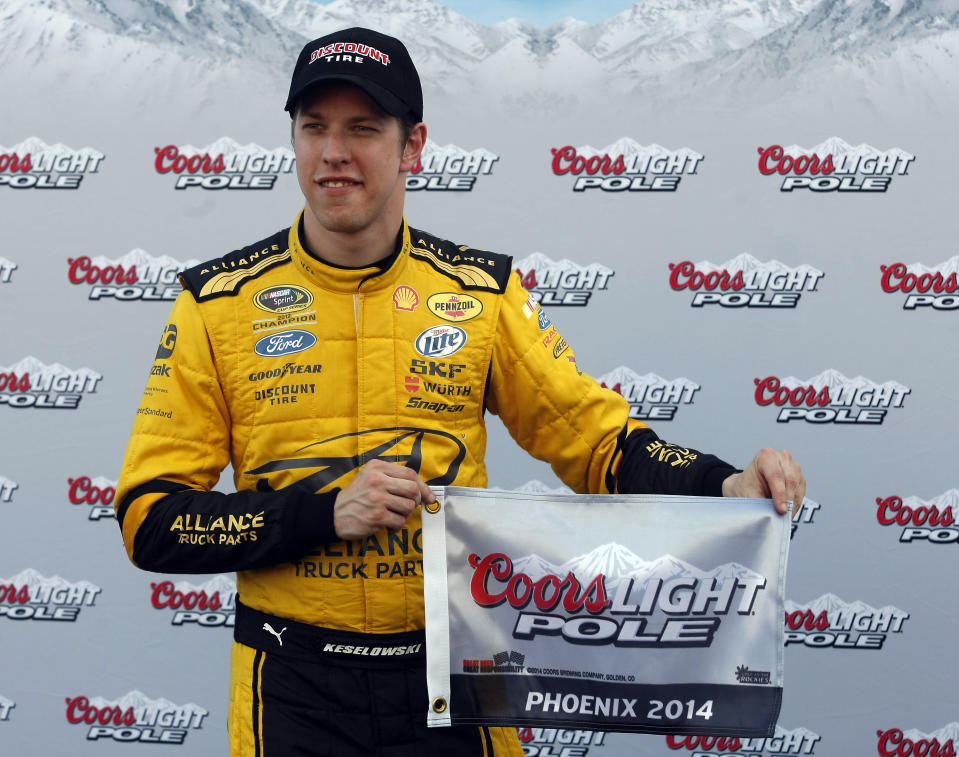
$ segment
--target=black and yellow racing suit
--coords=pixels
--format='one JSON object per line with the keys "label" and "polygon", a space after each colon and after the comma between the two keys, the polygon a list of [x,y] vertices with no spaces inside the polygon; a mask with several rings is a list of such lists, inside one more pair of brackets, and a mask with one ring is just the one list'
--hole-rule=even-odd
{"label": "black and yellow racing suit", "polygon": [[[183,273],[183,289],[172,310],[136,417],[118,486],[116,511],[130,560],[148,571],[195,573],[237,571],[238,609],[230,719],[233,754],[290,754],[298,730],[286,720],[271,720],[270,694],[275,679],[326,675],[321,667],[307,675],[304,661],[284,659],[297,635],[308,648],[309,629],[325,629],[338,640],[371,639],[422,661],[417,639],[424,626],[420,515],[416,510],[399,533],[380,532],[350,543],[336,539],[332,513],[335,496],[367,461],[378,458],[412,467],[429,485],[487,486],[485,410],[497,414],[522,448],[550,464],[562,480],[576,492],[646,491],[716,495],[733,468],[712,456],[664,444],[643,423],[629,418],[627,401],[578,370],[572,350],[523,286],[506,256],[455,245],[403,225],[394,255],[379,265],[354,270],[328,265],[311,256],[300,243],[299,220],[289,229]],[[522,754],[512,729],[480,729],[480,754]],[[236,493],[211,492],[226,464],[232,464]],[[357,703],[320,705],[324,718],[343,721],[338,708],[355,711]],[[347,754],[349,748],[337,742],[311,753]],[[383,723],[389,721],[381,702],[370,714]],[[425,682],[423,698],[412,705],[425,722]],[[358,752],[376,753],[360,733]],[[289,695],[306,708],[311,695]],[[386,744],[399,737],[384,732],[378,738]],[[284,730],[290,742],[270,741]],[[388,685],[408,688],[405,677]]]}

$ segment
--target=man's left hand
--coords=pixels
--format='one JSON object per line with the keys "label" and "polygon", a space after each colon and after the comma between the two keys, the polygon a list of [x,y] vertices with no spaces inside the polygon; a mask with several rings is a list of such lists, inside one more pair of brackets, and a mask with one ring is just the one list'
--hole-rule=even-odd
{"label": "man's left hand", "polygon": [[806,489],[806,481],[799,466],[788,451],[777,451],[767,447],[759,451],[744,471],[731,475],[724,480],[722,486],[723,496],[738,497],[771,498],[777,511],[782,515],[787,512],[789,502],[794,502],[797,510],[804,498]]}

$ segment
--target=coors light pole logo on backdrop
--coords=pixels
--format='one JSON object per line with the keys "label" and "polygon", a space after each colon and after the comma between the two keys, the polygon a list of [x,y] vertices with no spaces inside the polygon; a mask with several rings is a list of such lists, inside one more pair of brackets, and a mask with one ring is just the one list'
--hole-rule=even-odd
{"label": "coors light pole logo on backdrop", "polygon": [[491,175],[494,164],[500,157],[485,149],[478,149],[467,151],[453,144],[442,147],[428,139],[419,159],[410,170],[406,179],[406,189],[410,191],[471,191],[474,187],[477,177]]}
{"label": "coors light pole logo on backdrop", "polygon": [[903,301],[902,310],[915,310],[919,308],[931,308],[935,310],[959,310],[959,256],[955,256],[933,267],[928,267],[920,263],[905,264],[900,262],[880,266],[881,274],[881,287],[884,292],[892,294],[902,293],[906,295]]}
{"label": "coors light pole logo on backdrop", "polygon": [[956,745],[959,741],[959,722],[953,722],[932,733],[926,733],[915,729],[903,730],[897,727],[876,731],[877,741],[877,754],[882,757],[956,757]]}
{"label": "coors light pole logo on backdrop", "polygon": [[795,514],[791,523],[791,530],[790,539],[794,538],[797,532],[800,528],[801,524],[812,524],[816,513],[820,510],[821,505],[807,497],[805,497],[797,513]]}
{"label": "coors light pole logo on backdrop", "polygon": [[955,544],[959,542],[959,524],[956,519],[959,514],[959,490],[952,489],[929,501],[913,496],[901,497],[897,495],[876,498],[877,511],[876,517],[879,525],[899,530],[899,543]]}
{"label": "coors light pole logo on backdrop", "polygon": [[5,503],[12,502],[14,492],[19,488],[19,484],[12,480],[0,474],[0,503]]}
{"label": "coors light pole logo on backdrop", "polygon": [[73,370],[59,364],[45,365],[34,357],[26,357],[10,367],[0,367],[0,405],[17,408],[77,409],[84,394],[94,394],[103,376],[88,368]]}
{"label": "coors light pole logo on backdrop", "polygon": [[105,155],[89,146],[76,150],[60,143],[49,145],[36,137],[30,137],[11,147],[0,146],[0,187],[10,187],[16,189],[78,189],[85,175],[97,173]]}
{"label": "coors light pole logo on backdrop", "polygon": [[102,256],[92,257],[84,255],[68,258],[68,279],[71,284],[89,287],[88,300],[112,299],[122,301],[174,301],[181,290],[177,276],[182,271],[201,262],[193,259],[181,262],[167,256],[153,257],[141,249],[135,249],[120,258],[110,259]]}
{"label": "coors light pole logo on backdrop", "polygon": [[607,754],[605,741],[606,733],[597,731],[545,728],[535,728],[524,727],[516,729],[523,751],[524,757],[589,757],[589,755]]}
{"label": "coors light pole logo on backdrop", "polygon": [[701,388],[699,384],[686,378],[664,379],[655,374],[648,373],[641,376],[625,366],[621,366],[597,378],[601,386],[609,388],[623,396],[629,403],[629,417],[641,420],[651,420],[668,421],[673,419],[680,405],[693,405],[694,396]]}
{"label": "coors light pole logo on backdrop", "polygon": [[16,706],[15,702],[1,695],[0,696],[0,721],[9,721],[11,710]]}
{"label": "coors light pole logo on backdrop", "polygon": [[736,757],[747,755],[751,757],[776,757],[814,755],[816,747],[821,740],[819,735],[805,728],[787,730],[777,725],[774,736],[766,738],[742,738],[734,736],[707,736],[691,735],[687,736],[673,735],[666,736],[666,745],[672,750],[686,750],[694,753],[694,757]]}
{"label": "coors light pole logo on backdrop", "polygon": [[[471,597],[478,606],[492,608],[507,603],[518,611],[511,636],[528,641],[539,635],[559,636],[571,644],[666,647],[710,647],[723,619],[731,612],[750,616],[759,592],[766,588],[766,578],[736,563],[726,563],[707,572],[668,554],[647,562],[622,546],[611,542],[556,566],[535,554],[515,559],[501,553],[468,556],[473,572],[470,584]],[[540,670],[527,667],[530,673],[538,674]]]}
{"label": "coors light pole logo on backdrop", "polygon": [[0,284],[6,284],[11,282],[13,272],[18,268],[17,264],[1,256],[0,257]]}
{"label": "coors light pole logo on backdrop", "polygon": [[685,147],[674,151],[655,144],[643,146],[627,136],[612,144],[598,150],[589,146],[575,147],[569,145],[551,148],[552,158],[551,165],[554,175],[573,177],[572,190],[579,193],[593,188],[609,192],[671,192],[677,190],[683,176],[694,175],[704,156],[696,151]]}
{"label": "coors light pole logo on backdrop", "polygon": [[523,286],[531,292],[532,296],[544,306],[586,306],[594,292],[606,290],[610,279],[614,275],[614,271],[603,265],[596,263],[583,266],[566,259],[554,261],[542,253],[535,252],[524,258],[514,262],[515,270],[521,277]]}
{"label": "coors light pole logo on backdrop", "polygon": [[68,491],[68,499],[71,504],[83,506],[84,509],[88,508],[88,520],[115,519],[114,502],[117,481],[100,477],[79,476],[67,479]]}
{"label": "coors light pole logo on backdrop", "polygon": [[193,703],[178,705],[166,699],[151,699],[139,691],[134,690],[112,701],[99,696],[91,697],[80,695],[65,698],[66,706],[65,715],[68,723],[87,727],[86,740],[93,741],[104,739],[125,742],[183,744],[190,730],[200,729],[209,711]]}
{"label": "coors light pole logo on backdrop", "polygon": [[765,176],[782,177],[780,192],[791,192],[797,189],[807,189],[814,192],[886,192],[894,177],[906,175],[915,156],[897,148],[881,151],[867,144],[853,147],[838,137],[833,137],[814,147],[806,148],[795,145],[784,147],[778,144],[758,147],[758,171]]}
{"label": "coors light pole logo on backdrop", "polygon": [[882,424],[890,408],[903,408],[904,398],[911,393],[910,389],[894,381],[879,384],[860,376],[851,379],[834,370],[828,370],[806,381],[791,376],[782,378],[775,376],[754,379],[755,388],[754,397],[757,405],[778,407],[777,423],[787,423],[794,420],[804,420],[809,423],[860,424]]}
{"label": "coors light pole logo on backdrop", "polygon": [[235,581],[232,577],[224,575],[216,575],[198,586],[186,581],[176,581],[164,580],[151,583],[151,606],[171,616],[171,626],[195,625],[205,627],[233,627],[235,623],[235,604],[237,591]]}
{"label": "coors light pole logo on backdrop", "polygon": [[101,592],[101,588],[85,580],[73,583],[58,576],[45,577],[33,569],[26,569],[11,578],[0,578],[0,617],[15,620],[76,621],[82,608],[93,606],[97,595]]}
{"label": "coors light pole logo on backdrop", "polygon": [[154,167],[157,173],[176,177],[174,188],[180,190],[195,187],[210,190],[269,190],[273,188],[278,175],[291,173],[295,161],[294,154],[289,148],[281,147],[270,150],[255,144],[241,145],[229,137],[224,137],[201,149],[190,145],[177,146],[171,144],[161,147],[155,147]]}
{"label": "coors light pole logo on backdrop", "polygon": [[808,265],[803,265],[793,268],[775,260],[764,263],[745,253],[718,265],[706,261],[694,262],[688,260],[669,264],[669,282],[672,289],[677,292],[688,291],[693,294],[690,305],[695,308],[714,304],[728,308],[795,308],[803,291],[814,292],[824,273]]}
{"label": "coors light pole logo on backdrop", "polygon": [[877,609],[859,601],[848,603],[833,594],[826,594],[810,602],[801,604],[785,600],[785,646],[801,644],[813,648],[861,649],[882,649],[889,633],[901,633],[904,621],[910,618],[909,613],[892,606],[887,606]]}

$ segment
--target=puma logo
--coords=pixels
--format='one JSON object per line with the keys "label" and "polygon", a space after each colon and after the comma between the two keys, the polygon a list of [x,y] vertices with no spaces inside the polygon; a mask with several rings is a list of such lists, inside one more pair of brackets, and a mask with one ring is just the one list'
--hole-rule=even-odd
{"label": "puma logo", "polygon": [[281,635],[288,629],[285,627],[280,631],[278,632],[272,628],[272,626],[268,623],[264,623],[262,629],[266,631],[275,636],[278,640],[280,646],[282,646],[282,640]]}

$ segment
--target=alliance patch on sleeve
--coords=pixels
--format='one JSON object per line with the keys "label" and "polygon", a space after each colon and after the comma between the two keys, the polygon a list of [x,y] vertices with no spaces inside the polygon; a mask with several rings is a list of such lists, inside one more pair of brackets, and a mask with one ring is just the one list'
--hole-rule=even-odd
{"label": "alliance patch on sleeve", "polygon": [[512,256],[475,249],[438,238],[410,227],[411,256],[426,262],[438,271],[459,282],[465,289],[504,292],[511,272]]}
{"label": "alliance patch on sleeve", "polygon": [[225,256],[207,261],[181,273],[180,278],[184,288],[190,291],[198,302],[222,296],[234,296],[238,294],[242,284],[261,275],[276,266],[291,261],[291,254],[287,243],[289,232],[287,228],[259,242],[231,252]]}

